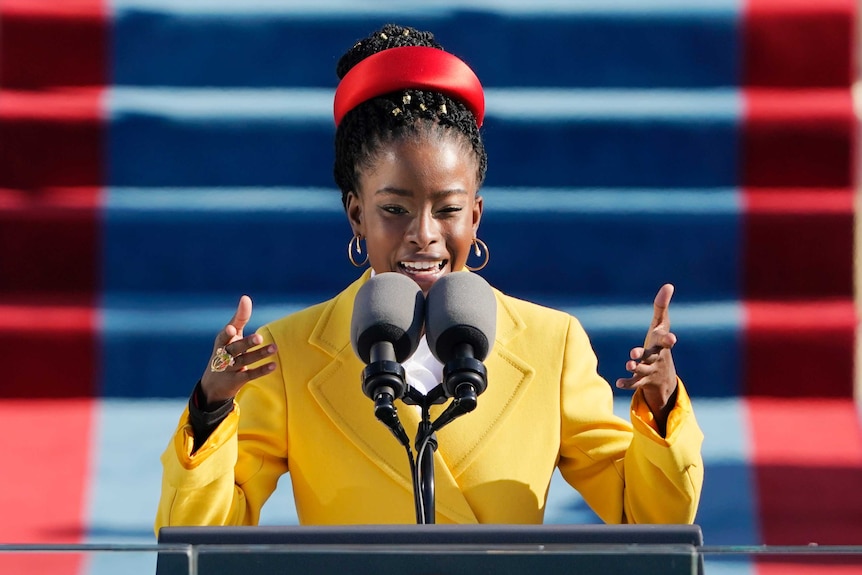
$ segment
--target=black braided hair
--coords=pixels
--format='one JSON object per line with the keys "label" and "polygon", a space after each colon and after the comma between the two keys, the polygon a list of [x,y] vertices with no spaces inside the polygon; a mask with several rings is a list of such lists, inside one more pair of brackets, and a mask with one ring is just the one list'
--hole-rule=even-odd
{"label": "black braided hair", "polygon": [[[484,181],[487,165],[487,156],[474,115],[463,103],[437,92],[411,89],[379,96],[358,105],[344,116],[336,131],[334,176],[342,194],[342,200],[346,207],[348,192],[358,190],[360,170],[370,165],[382,147],[399,139],[433,132],[455,134],[461,138],[466,148],[476,154],[478,186]],[[356,44],[341,57],[337,65],[337,74],[340,80],[359,62],[370,55],[390,48],[408,46],[422,46],[443,49],[431,33],[393,24],[387,24]]]}

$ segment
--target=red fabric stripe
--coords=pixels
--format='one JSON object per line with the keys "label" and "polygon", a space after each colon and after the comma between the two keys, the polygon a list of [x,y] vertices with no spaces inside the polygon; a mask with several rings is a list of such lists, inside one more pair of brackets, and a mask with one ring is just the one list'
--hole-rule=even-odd
{"label": "red fabric stripe", "polygon": [[[862,490],[862,443],[856,407],[852,400],[783,400],[749,399],[748,404],[763,543],[773,545],[806,545],[811,542],[832,545],[857,545],[862,538]],[[776,560],[759,563],[757,572],[762,575],[777,575],[858,573],[862,562],[857,558],[851,561],[846,558],[813,560],[809,558],[791,562]]]}
{"label": "red fabric stripe", "polygon": [[771,189],[757,188],[745,190],[746,194],[744,199],[746,212],[757,214],[790,214],[837,215],[842,216],[853,212],[853,189],[797,189],[779,188]]}
{"label": "red fabric stripe", "polygon": [[767,90],[749,90],[744,93],[745,118],[742,139],[742,185],[750,187],[815,187],[848,188],[854,185],[856,143],[856,122],[851,93],[847,90],[774,91]]}
{"label": "red fabric stripe", "polygon": [[26,300],[8,297],[0,301],[0,350],[14,350],[14,359],[4,363],[3,376],[0,380],[0,398],[52,398],[93,397],[97,391],[99,351],[97,334],[98,314],[89,298],[71,298],[65,295],[64,299],[30,298]]}
{"label": "red fabric stripe", "polygon": [[108,81],[108,43],[107,8],[105,0],[3,0],[0,4],[0,24],[4,33],[0,36],[0,86],[29,89],[50,86],[70,86],[105,85]]}
{"label": "red fabric stripe", "polygon": [[102,88],[79,88],[38,92],[26,92],[0,91],[0,188],[35,189],[48,186],[99,186],[103,180],[102,163],[104,155],[104,136],[101,118]]}
{"label": "red fabric stripe", "polygon": [[805,397],[853,397],[853,363],[857,314],[852,300],[836,301],[745,302],[746,326],[743,364],[746,396]]}
{"label": "red fabric stripe", "polygon": [[82,297],[98,292],[100,282],[100,235],[99,208],[102,192],[97,188],[74,188],[70,189],[45,189],[29,192],[0,189],[0,245],[5,246],[0,252],[0,270],[14,270],[14,273],[0,273],[0,296],[13,294],[50,293],[78,294]]}
{"label": "red fabric stripe", "polygon": [[[3,510],[3,519],[0,523],[0,540],[4,543],[80,543],[84,536],[85,496],[90,477],[90,451],[94,404],[91,400],[4,400],[0,401],[0,437],[4,437],[2,472],[0,476],[0,506]],[[83,562],[81,555],[55,554],[28,555],[22,554],[8,555],[0,554],[0,573],[49,573],[61,575],[79,573]]]}
{"label": "red fabric stripe", "polygon": [[853,264],[854,222],[853,189],[746,189],[743,194],[744,208],[743,251],[744,295],[750,299],[815,299],[838,298],[849,299],[853,297]]}
{"label": "red fabric stripe", "polygon": [[100,119],[100,100],[102,92],[102,87],[85,87],[83,88],[59,88],[44,92],[32,91],[8,90],[3,91],[0,100],[0,118],[9,121],[88,121],[92,122]]}
{"label": "red fabric stripe", "polygon": [[748,0],[744,11],[743,48],[743,81],[745,86],[795,87],[836,86],[850,86],[855,79],[855,38],[856,0]]}
{"label": "red fabric stripe", "polygon": [[768,563],[762,559],[756,567],[756,575],[860,575],[862,571],[862,560],[850,557],[820,556],[810,556],[808,557],[799,557],[792,563],[777,559]]}

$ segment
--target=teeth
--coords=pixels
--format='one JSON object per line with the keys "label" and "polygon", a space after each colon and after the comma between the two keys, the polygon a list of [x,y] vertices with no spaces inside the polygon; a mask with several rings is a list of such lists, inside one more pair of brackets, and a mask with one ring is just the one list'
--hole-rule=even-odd
{"label": "teeth", "polygon": [[442,266],[442,260],[436,261],[410,262],[401,262],[401,265],[405,268],[409,270],[422,271],[436,269],[440,269]]}

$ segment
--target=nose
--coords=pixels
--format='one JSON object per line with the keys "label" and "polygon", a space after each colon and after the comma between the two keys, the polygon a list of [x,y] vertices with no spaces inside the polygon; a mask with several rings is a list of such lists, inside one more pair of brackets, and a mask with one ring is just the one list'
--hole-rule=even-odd
{"label": "nose", "polygon": [[407,234],[407,240],[421,248],[423,248],[437,242],[441,236],[439,223],[430,212],[422,212],[414,217],[411,222]]}

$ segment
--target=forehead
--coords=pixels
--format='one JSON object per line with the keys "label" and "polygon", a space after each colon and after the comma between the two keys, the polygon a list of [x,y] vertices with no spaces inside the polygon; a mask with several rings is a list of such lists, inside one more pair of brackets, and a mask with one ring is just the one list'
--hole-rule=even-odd
{"label": "forehead", "polygon": [[477,191],[477,160],[470,146],[464,142],[465,138],[460,135],[449,135],[437,136],[430,134],[417,133],[406,137],[400,137],[381,144],[365,166],[359,169],[361,187],[375,190],[388,187],[410,191],[460,189],[467,191]]}

